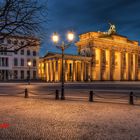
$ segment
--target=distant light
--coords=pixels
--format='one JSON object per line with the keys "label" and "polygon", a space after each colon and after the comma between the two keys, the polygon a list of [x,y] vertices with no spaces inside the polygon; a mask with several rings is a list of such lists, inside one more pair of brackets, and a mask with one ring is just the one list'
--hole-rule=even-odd
{"label": "distant light", "polygon": [[59,35],[55,32],[54,34],[53,32],[52,40],[54,43],[58,43],[59,39]]}
{"label": "distant light", "polygon": [[73,32],[68,32],[67,37],[68,41],[70,41],[70,42],[74,40],[74,36],[75,37]]}
{"label": "distant light", "polygon": [[28,66],[31,66],[32,65],[31,61],[28,61]]}

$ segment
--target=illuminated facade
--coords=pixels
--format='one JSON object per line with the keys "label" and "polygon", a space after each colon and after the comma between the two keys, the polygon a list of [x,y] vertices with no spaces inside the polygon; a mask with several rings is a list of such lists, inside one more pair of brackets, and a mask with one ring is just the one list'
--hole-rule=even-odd
{"label": "illuminated facade", "polygon": [[140,49],[137,41],[131,41],[126,38],[126,37],[115,34],[113,34],[107,35],[100,32],[91,32],[80,35],[80,39],[76,44],[78,47],[78,51],[85,50],[88,48],[88,50],[90,50],[92,58],[91,63],[91,80],[140,80],[140,73],[139,69],[140,63]]}
{"label": "illuminated facade", "polygon": [[[90,80],[90,76],[91,68],[90,64],[91,60],[91,57],[87,57],[76,55],[68,55],[68,54],[64,56],[64,73],[65,81],[85,81]],[[61,54],[55,53],[48,53],[47,55],[40,59],[39,66],[39,77],[44,80],[47,81],[52,82],[57,82],[61,80],[61,71],[62,63]]]}
{"label": "illuminated facade", "polygon": [[[38,74],[37,69],[39,57],[39,40],[35,38],[19,36],[8,36],[5,38],[0,40],[0,50],[4,50],[8,49],[11,51],[23,46],[25,46],[27,47],[24,47],[18,51],[16,52],[0,52],[0,80],[4,81],[5,80],[27,80],[30,74],[30,78],[33,79],[38,79]],[[30,68],[30,72],[27,64],[29,60],[30,61],[32,62],[32,66]],[[32,46],[28,45],[27,45],[29,40],[32,42]]]}
{"label": "illuminated facade", "polygon": [[[113,80],[120,80],[118,81],[125,80],[140,80],[140,49],[137,41],[131,41],[126,37],[118,35],[115,33],[108,32],[110,33],[94,32],[90,32],[83,34],[79,36],[80,38],[76,45],[78,48],[78,55],[65,55],[65,60],[64,64],[65,68],[65,81],[80,81]],[[46,56],[40,59],[39,68],[39,77],[47,81],[52,81],[57,82],[55,81],[60,81],[61,77],[61,54],[54,54],[48,53]]]}

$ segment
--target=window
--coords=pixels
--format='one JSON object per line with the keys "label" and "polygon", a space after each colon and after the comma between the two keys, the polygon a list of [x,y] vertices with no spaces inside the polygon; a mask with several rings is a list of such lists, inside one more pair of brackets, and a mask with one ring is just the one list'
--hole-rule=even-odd
{"label": "window", "polygon": [[18,77],[18,71],[16,70],[14,70],[14,79],[17,79]]}
{"label": "window", "polygon": [[30,76],[30,71],[28,69],[27,74],[27,79],[28,79],[32,78]]}
{"label": "window", "polygon": [[4,53],[2,54],[7,55],[7,48],[4,48]]}
{"label": "window", "polygon": [[24,72],[25,71],[21,70],[21,79],[24,79]]}
{"label": "window", "polygon": [[36,56],[37,55],[35,50],[34,52],[33,50],[33,56]]}
{"label": "window", "polygon": [[9,44],[11,44],[12,40],[11,42],[11,39],[8,39],[7,42]]}
{"label": "window", "polygon": [[4,58],[2,58],[2,66],[4,66],[5,60],[4,62]]}
{"label": "window", "polygon": [[4,43],[4,39],[1,38],[0,40],[0,44],[3,44]]}
{"label": "window", "polygon": [[14,58],[14,66],[18,66],[18,59],[16,58]]}
{"label": "window", "polygon": [[8,58],[2,58],[4,57],[0,58],[0,66],[4,67],[8,67],[9,63],[8,62]]}
{"label": "window", "polygon": [[36,60],[33,60],[33,67],[36,67]]}
{"label": "window", "polygon": [[27,59],[27,65],[28,67],[28,62],[31,62],[31,66],[32,64],[32,63],[30,59]]}
{"label": "window", "polygon": [[24,66],[24,59],[21,59],[21,66]]}
{"label": "window", "polygon": [[9,66],[8,59],[9,58],[5,58],[5,66],[8,67]]}
{"label": "window", "polygon": [[21,50],[21,55],[24,55],[24,50]]}
{"label": "window", "polygon": [[30,53],[30,50],[27,50],[27,54],[29,57]]}
{"label": "window", "polygon": [[0,51],[1,49],[2,51],[0,54],[3,55],[4,55],[4,51],[3,53],[4,47],[0,47]]}
{"label": "window", "polygon": [[36,79],[36,71],[33,71],[33,79]]}
{"label": "window", "polygon": [[18,51],[14,51],[14,54],[18,54]]}

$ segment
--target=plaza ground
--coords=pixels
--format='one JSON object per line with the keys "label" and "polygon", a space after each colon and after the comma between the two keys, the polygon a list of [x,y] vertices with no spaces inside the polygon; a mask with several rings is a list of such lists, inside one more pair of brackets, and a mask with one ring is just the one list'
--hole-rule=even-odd
{"label": "plaza ground", "polygon": [[[9,124],[8,128],[0,128],[0,140],[113,140],[140,140],[140,135],[139,131],[140,129],[140,103],[137,99],[135,105],[128,105],[128,99],[116,100],[98,100],[98,99],[94,102],[88,102],[88,90],[94,86],[101,87],[96,89],[99,92],[103,93],[103,91],[110,92],[116,96],[118,96],[119,88],[117,88],[120,84],[122,94],[128,95],[130,88],[136,91],[135,92],[139,93],[139,82],[133,83],[117,83],[113,84],[109,83],[86,83],[88,84],[80,83],[74,84],[70,83],[66,85],[66,98],[67,97],[65,101],[58,100],[54,100],[54,94],[50,95],[45,95],[46,91],[50,91],[50,93],[59,87],[59,83],[55,84],[51,83],[35,83],[29,86],[24,83],[16,84],[14,83],[0,84],[0,124]],[[39,94],[30,94],[30,98],[26,99],[24,98],[24,94],[15,94],[22,91],[26,86],[33,92]],[[77,97],[84,97],[81,99],[75,98]],[[112,89],[114,86],[118,90]],[[106,84],[110,87],[108,90]],[[73,98],[69,98],[71,94]],[[75,89],[76,93],[75,91],[71,89]],[[69,90],[69,95],[67,96]]]}

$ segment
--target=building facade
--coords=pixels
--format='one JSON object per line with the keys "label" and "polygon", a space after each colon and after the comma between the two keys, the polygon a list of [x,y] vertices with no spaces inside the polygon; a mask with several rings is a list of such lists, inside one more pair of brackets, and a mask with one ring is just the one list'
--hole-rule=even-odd
{"label": "building facade", "polygon": [[[140,48],[138,43],[139,42],[130,40],[126,37],[116,34],[115,26],[111,24],[109,31],[107,32],[90,32],[82,34],[78,37],[80,38],[76,45],[78,49],[78,55],[66,55],[64,56],[65,62],[64,60],[65,74],[65,81],[86,81],[119,80],[117,81],[125,80],[129,81],[134,80],[140,80]],[[61,65],[62,67],[61,55],[59,54],[48,53],[47,55],[40,59],[39,66],[39,77],[44,80],[49,81],[60,81],[61,79]]]}
{"label": "building facade", "polygon": [[[90,80],[90,75],[91,69],[90,71],[91,66],[90,65],[91,57],[86,57],[78,55],[70,55],[66,54],[65,56],[64,54],[64,75],[65,81],[86,81]],[[61,54],[55,53],[48,53],[47,55],[40,59],[39,64],[39,75],[40,79],[50,82],[57,82],[61,81],[62,65],[62,63]]]}
{"label": "building facade", "polygon": [[104,34],[99,32],[89,32],[91,33],[87,33],[80,35],[80,39],[76,44],[78,47],[79,54],[81,50],[90,50],[92,59],[91,62],[91,80],[129,80],[140,80],[140,69],[139,71],[140,65],[140,48],[137,41],[131,41],[126,37],[115,34],[107,35]]}
{"label": "building facade", "polygon": [[[4,81],[5,80],[25,80],[30,76],[31,79],[38,79],[38,74],[37,69],[39,57],[39,40],[34,38],[23,37],[19,36],[9,36],[5,38],[0,40],[0,80]],[[29,71],[28,61],[31,61],[32,64]],[[23,48],[19,50],[18,50],[19,48]],[[9,50],[7,51],[2,51],[4,50]],[[14,51],[15,49],[15,52],[11,52]]]}

